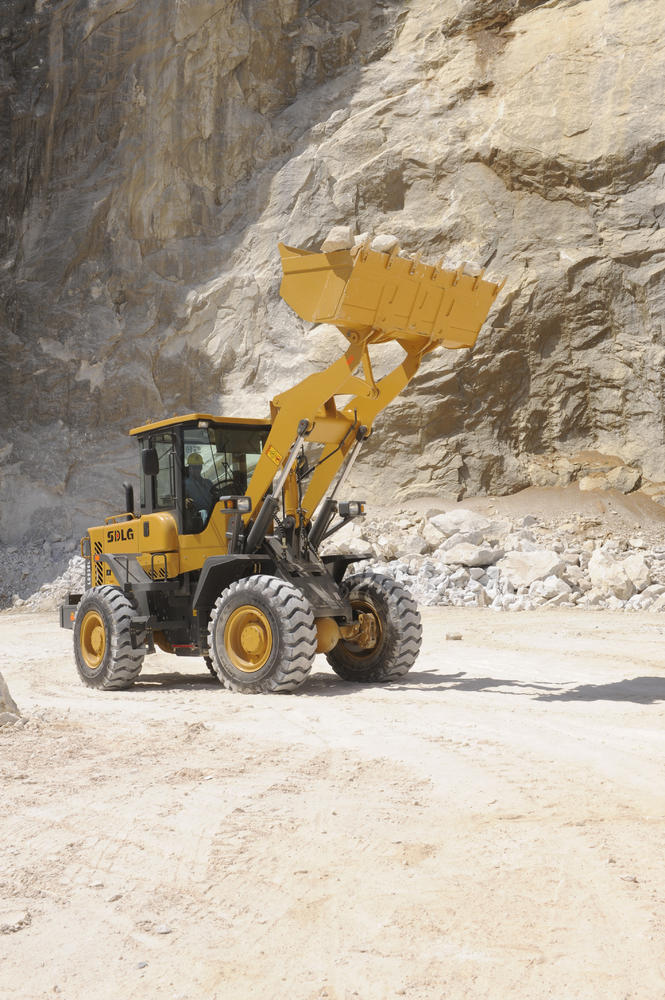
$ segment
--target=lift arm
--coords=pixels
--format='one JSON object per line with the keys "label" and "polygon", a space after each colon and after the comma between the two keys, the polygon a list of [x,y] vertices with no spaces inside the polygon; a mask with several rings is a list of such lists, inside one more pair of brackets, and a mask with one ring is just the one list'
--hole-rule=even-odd
{"label": "lift arm", "polygon": [[[416,373],[425,354],[440,346],[455,349],[472,347],[502,285],[484,280],[482,275],[467,274],[462,267],[454,271],[420,263],[419,255],[412,259],[398,256],[397,248],[388,254],[372,251],[368,245],[330,253],[313,253],[279,244],[284,278],[279,293],[301,318],[313,322],[334,324],[350,342],[344,354],[324,371],[309,376],[271,401],[272,429],[248,487],[255,514],[274,479],[290,455],[295,440],[307,421],[306,441],[324,444],[323,452],[302,501],[304,522],[310,520],[356,440],[355,430],[364,425],[368,434],[376,417],[406,386]],[[404,351],[402,362],[377,382],[371,369],[370,346],[395,341]],[[335,396],[353,397],[338,410]]]}

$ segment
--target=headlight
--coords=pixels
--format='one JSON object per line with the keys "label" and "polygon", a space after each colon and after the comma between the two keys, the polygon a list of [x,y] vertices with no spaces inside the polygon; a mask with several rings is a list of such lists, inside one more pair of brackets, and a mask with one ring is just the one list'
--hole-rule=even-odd
{"label": "headlight", "polygon": [[342,518],[351,518],[365,515],[365,501],[347,501],[338,503],[338,509],[339,513]]}
{"label": "headlight", "polygon": [[225,497],[220,501],[222,509],[222,512],[227,513],[235,512],[236,511],[240,513],[250,513],[252,509],[252,505],[251,498],[246,496],[239,497]]}

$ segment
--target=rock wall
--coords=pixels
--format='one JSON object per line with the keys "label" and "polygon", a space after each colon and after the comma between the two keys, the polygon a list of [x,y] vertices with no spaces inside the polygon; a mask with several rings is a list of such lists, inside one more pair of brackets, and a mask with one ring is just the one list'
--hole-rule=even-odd
{"label": "rock wall", "polygon": [[127,427],[174,412],[266,413],[268,398],[329,358],[333,345],[312,335],[279,299],[277,240],[317,248],[331,225],[349,224],[358,232],[395,232],[404,248],[450,264],[472,259],[508,282],[473,351],[434,354],[409,389],[385,414],[358,474],[367,493],[393,489],[400,500],[441,490],[454,495],[512,491],[547,477],[556,483],[592,473],[581,454],[632,466],[653,493],[665,476],[662,369],[664,342],[665,97],[660,84],[665,68],[656,0],[459,0],[364,3],[359,0],[144,0],[10,0],[4,4],[0,74],[3,216],[7,223],[0,280],[3,380],[0,463],[0,538],[6,542],[75,535],[121,500],[119,482],[134,472],[135,457],[125,435]]}

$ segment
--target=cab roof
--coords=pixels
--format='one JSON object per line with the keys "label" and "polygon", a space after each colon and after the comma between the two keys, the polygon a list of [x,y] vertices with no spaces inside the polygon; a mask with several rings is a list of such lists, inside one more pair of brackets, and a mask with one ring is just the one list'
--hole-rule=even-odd
{"label": "cab roof", "polygon": [[154,430],[194,423],[204,421],[216,426],[232,425],[255,426],[270,426],[270,419],[263,419],[222,417],[199,413],[191,413],[179,416],[175,416],[159,421],[147,423],[138,427],[132,428],[129,432],[130,436],[142,435]]}

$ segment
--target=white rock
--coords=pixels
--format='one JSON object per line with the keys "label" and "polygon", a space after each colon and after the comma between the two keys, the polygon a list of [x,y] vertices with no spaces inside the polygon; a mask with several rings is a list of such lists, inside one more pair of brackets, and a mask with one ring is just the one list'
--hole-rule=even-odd
{"label": "white rock", "polygon": [[375,548],[379,555],[384,559],[391,560],[396,558],[400,553],[400,546],[398,540],[391,536],[383,535],[379,535],[375,543]]}
{"label": "white rock", "polygon": [[562,593],[557,595],[556,595],[546,602],[547,607],[566,605],[572,606],[574,602],[571,594],[566,594]]}
{"label": "white rock", "polygon": [[548,550],[541,550],[532,552],[511,552],[504,556],[497,564],[504,579],[515,587],[524,586],[529,586],[537,580],[544,580],[551,575],[560,576],[564,569],[564,565],[556,553]]}
{"label": "white rock", "polygon": [[490,598],[485,589],[481,587],[476,596],[476,602],[478,607],[488,607],[490,604]]}
{"label": "white rock", "polygon": [[550,601],[554,598],[561,597],[565,599],[570,596],[572,589],[569,584],[557,576],[551,575],[542,580],[534,581],[529,588],[529,596],[541,598],[546,601]]}
{"label": "white rock", "polygon": [[440,545],[442,540],[442,535],[430,522],[426,522],[422,531],[422,536],[428,546],[430,551]]}
{"label": "white rock", "polygon": [[378,252],[388,253],[400,244],[397,237],[391,234],[380,234],[373,238],[371,245],[371,249]]}
{"label": "white rock", "polygon": [[445,551],[439,550],[440,556],[443,562],[448,565],[459,564],[470,567],[484,567],[496,563],[503,555],[503,549],[483,547],[465,543],[461,543]]}
{"label": "white rock", "polygon": [[490,528],[491,522],[485,517],[465,508],[457,507],[445,513],[435,515],[430,518],[430,522],[443,536],[447,538],[456,533],[467,533],[476,531],[485,532]]}
{"label": "white rock", "polygon": [[411,533],[406,537],[402,546],[402,552],[406,555],[413,555],[411,554],[423,555],[429,551],[429,547],[424,538],[417,534]]}
{"label": "white rock", "polygon": [[629,599],[635,591],[635,586],[624,565],[624,560],[617,559],[603,549],[596,549],[591,556],[588,567],[589,575],[593,588],[605,593],[609,593],[623,601]]}
{"label": "white rock", "polygon": [[530,532],[522,530],[522,531],[509,533],[502,541],[502,545],[506,551],[537,551],[541,548],[535,540],[533,536]]}
{"label": "white rock", "polygon": [[634,553],[625,557],[622,561],[622,565],[626,573],[634,585],[637,591],[641,591],[648,587],[651,582],[651,574],[643,556],[637,553]]}
{"label": "white rock", "polygon": [[350,226],[340,225],[332,228],[321,245],[321,252],[328,253],[340,250],[349,249],[354,246],[354,239]]}
{"label": "white rock", "polygon": [[441,543],[440,548],[443,552],[461,544],[467,544],[477,546],[481,544],[484,539],[484,533],[481,531],[458,531],[451,535]]}

